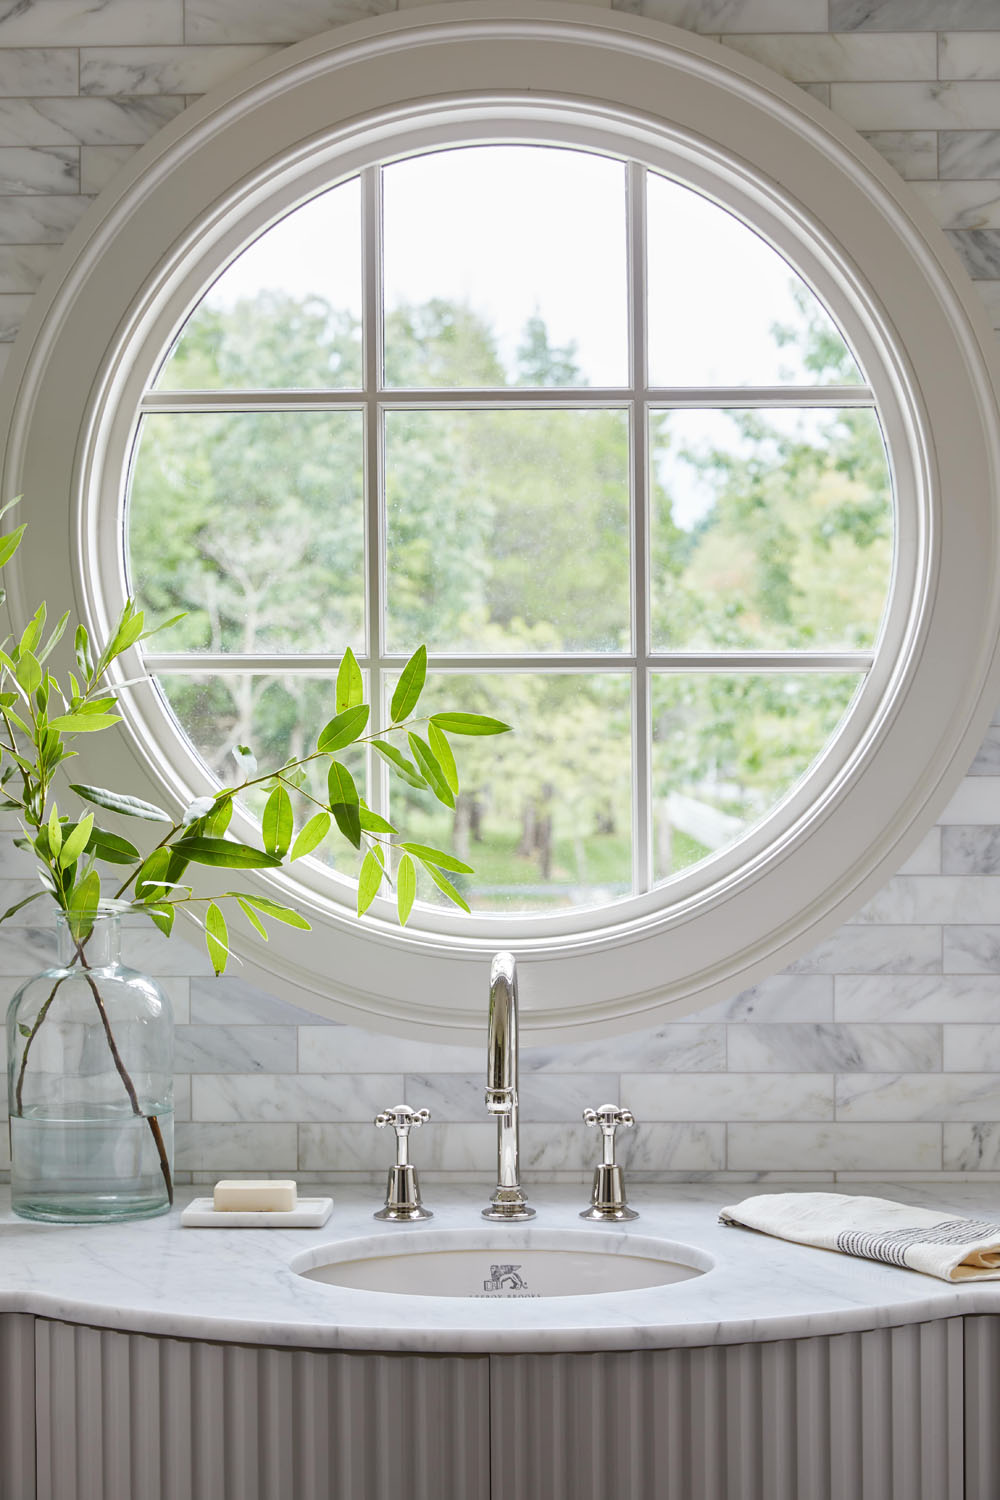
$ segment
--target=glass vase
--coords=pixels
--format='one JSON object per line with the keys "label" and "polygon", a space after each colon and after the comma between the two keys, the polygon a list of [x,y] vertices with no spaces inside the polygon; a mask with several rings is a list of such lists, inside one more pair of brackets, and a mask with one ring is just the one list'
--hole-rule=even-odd
{"label": "glass vase", "polygon": [[10,1003],[7,1020],[12,1206],[21,1217],[57,1223],[91,1223],[148,1217],[167,1212],[172,1201],[173,1107],[173,1019],[169,1001],[153,980],[120,963],[120,919],[114,911],[100,912],[83,943],[75,941],[63,916],[58,919],[60,948],[58,964],[22,984]]}

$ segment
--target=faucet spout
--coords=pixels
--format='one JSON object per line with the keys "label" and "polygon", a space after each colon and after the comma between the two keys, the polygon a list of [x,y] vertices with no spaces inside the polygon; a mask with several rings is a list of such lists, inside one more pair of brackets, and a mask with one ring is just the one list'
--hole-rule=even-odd
{"label": "faucet spout", "polygon": [[491,968],[487,1055],[486,1106],[489,1113],[497,1117],[498,1145],[498,1180],[489,1207],[483,1210],[483,1216],[491,1220],[515,1221],[533,1218],[536,1211],[528,1206],[519,1181],[518,1061],[518,1008],[516,964],[512,954],[502,951],[494,957]]}

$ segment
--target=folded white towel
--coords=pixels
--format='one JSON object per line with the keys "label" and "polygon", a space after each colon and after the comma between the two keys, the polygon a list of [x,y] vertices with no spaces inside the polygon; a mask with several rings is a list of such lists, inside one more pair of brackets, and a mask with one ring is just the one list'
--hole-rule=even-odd
{"label": "folded white towel", "polygon": [[720,1223],[743,1226],[804,1244],[868,1258],[930,1274],[952,1282],[983,1279],[1000,1279],[1000,1222],[945,1216],[939,1211],[904,1205],[880,1198],[823,1193],[759,1194],[721,1212]]}

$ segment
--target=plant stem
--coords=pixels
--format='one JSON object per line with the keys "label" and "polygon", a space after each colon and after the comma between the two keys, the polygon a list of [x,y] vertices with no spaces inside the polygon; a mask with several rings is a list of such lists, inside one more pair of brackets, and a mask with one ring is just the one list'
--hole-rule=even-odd
{"label": "plant stem", "polygon": [[49,1009],[55,998],[58,990],[68,974],[63,974],[54,984],[48,996],[42,1006],[26,1040],[21,1060],[15,1093],[16,1114],[20,1117],[23,1113],[23,1106],[22,1095],[29,1050],[36,1035],[47,1014]]}

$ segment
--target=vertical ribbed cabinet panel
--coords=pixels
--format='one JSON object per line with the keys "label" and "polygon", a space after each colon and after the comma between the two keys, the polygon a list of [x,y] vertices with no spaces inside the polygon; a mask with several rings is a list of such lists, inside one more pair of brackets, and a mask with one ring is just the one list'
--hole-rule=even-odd
{"label": "vertical ribbed cabinet panel", "polygon": [[0,1380],[3,1384],[0,1402],[0,1500],[31,1500],[36,1491],[35,1458],[35,1384],[34,1319],[31,1315],[0,1314]]}
{"label": "vertical ribbed cabinet panel", "polygon": [[[38,1500],[400,1500],[489,1500],[489,1367],[487,1357],[431,1356],[288,1350],[192,1342],[81,1327],[38,1319],[36,1332],[35,1389],[37,1406]],[[11,1500],[26,1500],[34,1489],[11,1493]]]}
{"label": "vertical ribbed cabinet panel", "polygon": [[[492,1361],[492,1500],[546,1500],[565,1495],[580,1500],[856,1500],[964,1500],[962,1319],[855,1334],[728,1347],[616,1353],[493,1356]],[[994,1488],[981,1494],[998,1500],[1000,1470],[993,1468]]]}
{"label": "vertical ribbed cabinet panel", "polygon": [[965,1317],[965,1372],[966,1492],[967,1500],[996,1500],[1000,1492],[1000,1353],[1000,1318],[994,1315]]}

